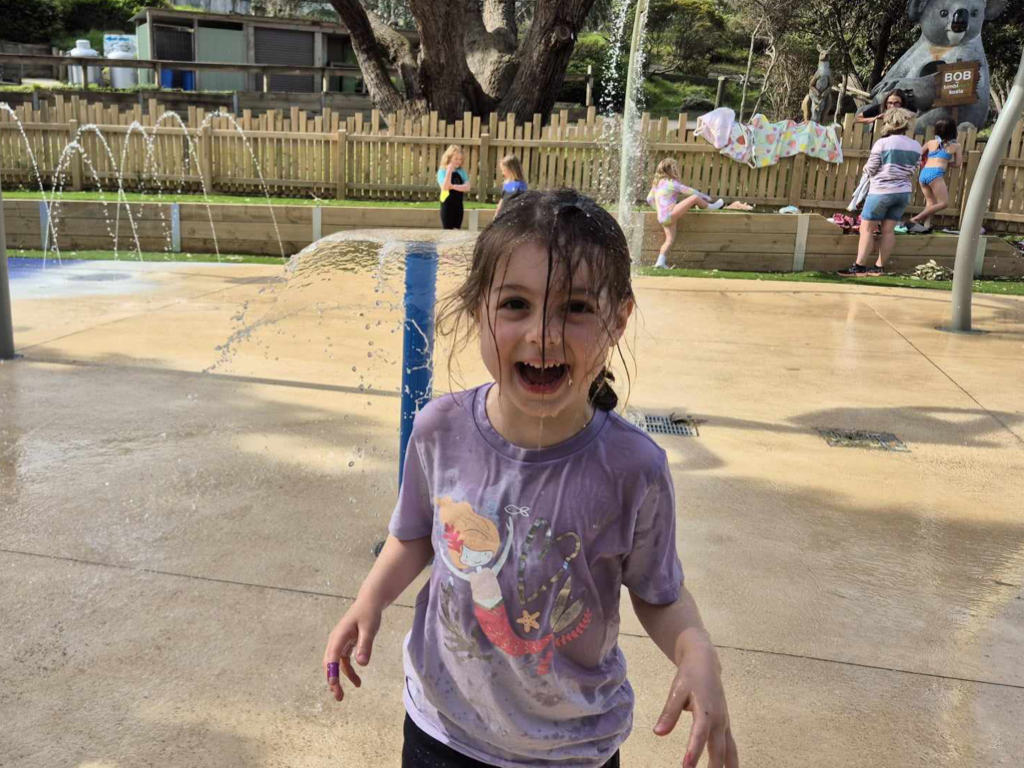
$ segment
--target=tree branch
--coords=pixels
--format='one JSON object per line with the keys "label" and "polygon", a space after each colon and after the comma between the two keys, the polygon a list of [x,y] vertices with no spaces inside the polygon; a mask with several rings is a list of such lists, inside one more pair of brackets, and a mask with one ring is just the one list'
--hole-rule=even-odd
{"label": "tree branch", "polygon": [[368,11],[367,15],[373,32],[380,46],[384,48],[392,65],[398,70],[402,81],[405,99],[411,101],[422,99],[424,95],[420,92],[418,78],[418,66],[411,41],[386,23],[374,12]]}
{"label": "tree branch", "polygon": [[483,0],[482,17],[484,26],[489,33],[496,33],[501,29],[511,38],[513,50],[518,36],[518,29],[516,19],[516,0]]}
{"label": "tree branch", "polygon": [[519,65],[512,83],[500,103],[499,111],[515,114],[519,120],[528,120],[534,112],[548,112],[553,106],[564,79],[565,71],[574,48],[577,37],[595,0],[537,0],[533,21],[518,50]]}
{"label": "tree branch", "polygon": [[[374,27],[365,10],[358,0],[330,0],[349,32],[356,58],[374,104],[386,114],[403,110],[417,112],[425,109],[425,104],[407,103],[393,83],[381,53]],[[389,35],[383,42],[387,46]],[[385,26],[378,18],[378,22],[381,27]]]}

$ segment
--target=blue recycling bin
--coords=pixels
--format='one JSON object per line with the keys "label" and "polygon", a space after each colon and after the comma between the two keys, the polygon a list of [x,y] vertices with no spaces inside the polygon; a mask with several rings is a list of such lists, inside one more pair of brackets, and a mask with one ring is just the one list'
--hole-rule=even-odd
{"label": "blue recycling bin", "polygon": [[169,89],[174,87],[174,80],[175,70],[163,69],[161,72],[161,76],[160,87]]}
{"label": "blue recycling bin", "polygon": [[181,86],[184,91],[195,91],[196,87],[195,85],[196,73],[193,71],[181,71]]}

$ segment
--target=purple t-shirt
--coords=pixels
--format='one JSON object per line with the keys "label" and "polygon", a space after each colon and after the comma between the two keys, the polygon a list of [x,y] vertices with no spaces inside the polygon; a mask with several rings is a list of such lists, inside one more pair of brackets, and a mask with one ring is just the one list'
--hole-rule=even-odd
{"label": "purple t-shirt", "polygon": [[614,413],[597,411],[587,427],[565,442],[542,449],[523,449],[508,442],[490,425],[485,406],[489,385],[433,401],[417,416],[405,463],[403,484],[390,525],[391,535],[406,540],[431,536],[435,554],[430,579],[417,598],[413,627],[405,643],[406,709],[420,729],[469,757],[506,768],[519,768],[552,762],[567,768],[599,768],[613,755],[631,729],[634,698],[618,643],[620,591],[623,584],[647,603],[664,604],[677,600],[683,576],[676,550],[674,492],[665,452],[645,434]]}

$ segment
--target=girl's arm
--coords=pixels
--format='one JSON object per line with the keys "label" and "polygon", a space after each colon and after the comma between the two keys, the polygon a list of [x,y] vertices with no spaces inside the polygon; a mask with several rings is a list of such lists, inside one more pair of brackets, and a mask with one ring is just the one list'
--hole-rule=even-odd
{"label": "girl's arm", "polygon": [[401,540],[389,535],[381,552],[364,581],[357,596],[357,600],[378,608],[382,611],[398,598],[426,566],[434,555],[433,545],[429,536],[418,539]]}
{"label": "girl's arm", "polygon": [[362,681],[351,664],[353,650],[360,667],[369,664],[374,638],[380,626],[382,612],[406,589],[429,562],[434,553],[430,536],[404,541],[389,535],[380,554],[363,583],[355,601],[345,613],[329,636],[323,660],[323,668],[328,677],[329,687],[335,699],[340,702],[345,696],[339,678],[332,676],[331,664],[338,664],[345,676],[358,688]]}
{"label": "girl's arm", "polygon": [[681,586],[678,601],[667,605],[649,604],[630,592],[634,609],[641,623],[654,642],[678,668],[666,704],[654,728],[655,735],[664,736],[672,731],[684,710],[690,711],[694,717],[683,764],[684,768],[695,768],[706,744],[709,752],[710,764],[735,768],[739,766],[736,744],[731,733],[728,710],[721,679],[721,665],[716,651],[704,626],[695,602],[685,586]]}
{"label": "girl's arm", "polygon": [[955,168],[962,166],[963,161],[962,148],[960,144],[956,143],[954,152],[953,154],[954,156],[952,161],[950,161],[950,167]]}
{"label": "girl's arm", "polygon": [[454,186],[451,182],[453,171],[453,167],[449,164],[446,169],[445,176],[443,181],[441,185],[441,190],[446,191],[451,190]]}

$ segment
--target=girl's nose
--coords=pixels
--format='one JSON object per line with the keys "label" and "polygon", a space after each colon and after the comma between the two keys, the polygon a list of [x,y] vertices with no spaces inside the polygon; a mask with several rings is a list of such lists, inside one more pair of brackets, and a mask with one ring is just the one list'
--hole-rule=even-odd
{"label": "girl's nose", "polygon": [[553,317],[548,317],[545,323],[543,316],[538,316],[536,320],[532,323],[528,341],[540,347],[552,348],[561,344],[562,337],[560,321]]}

